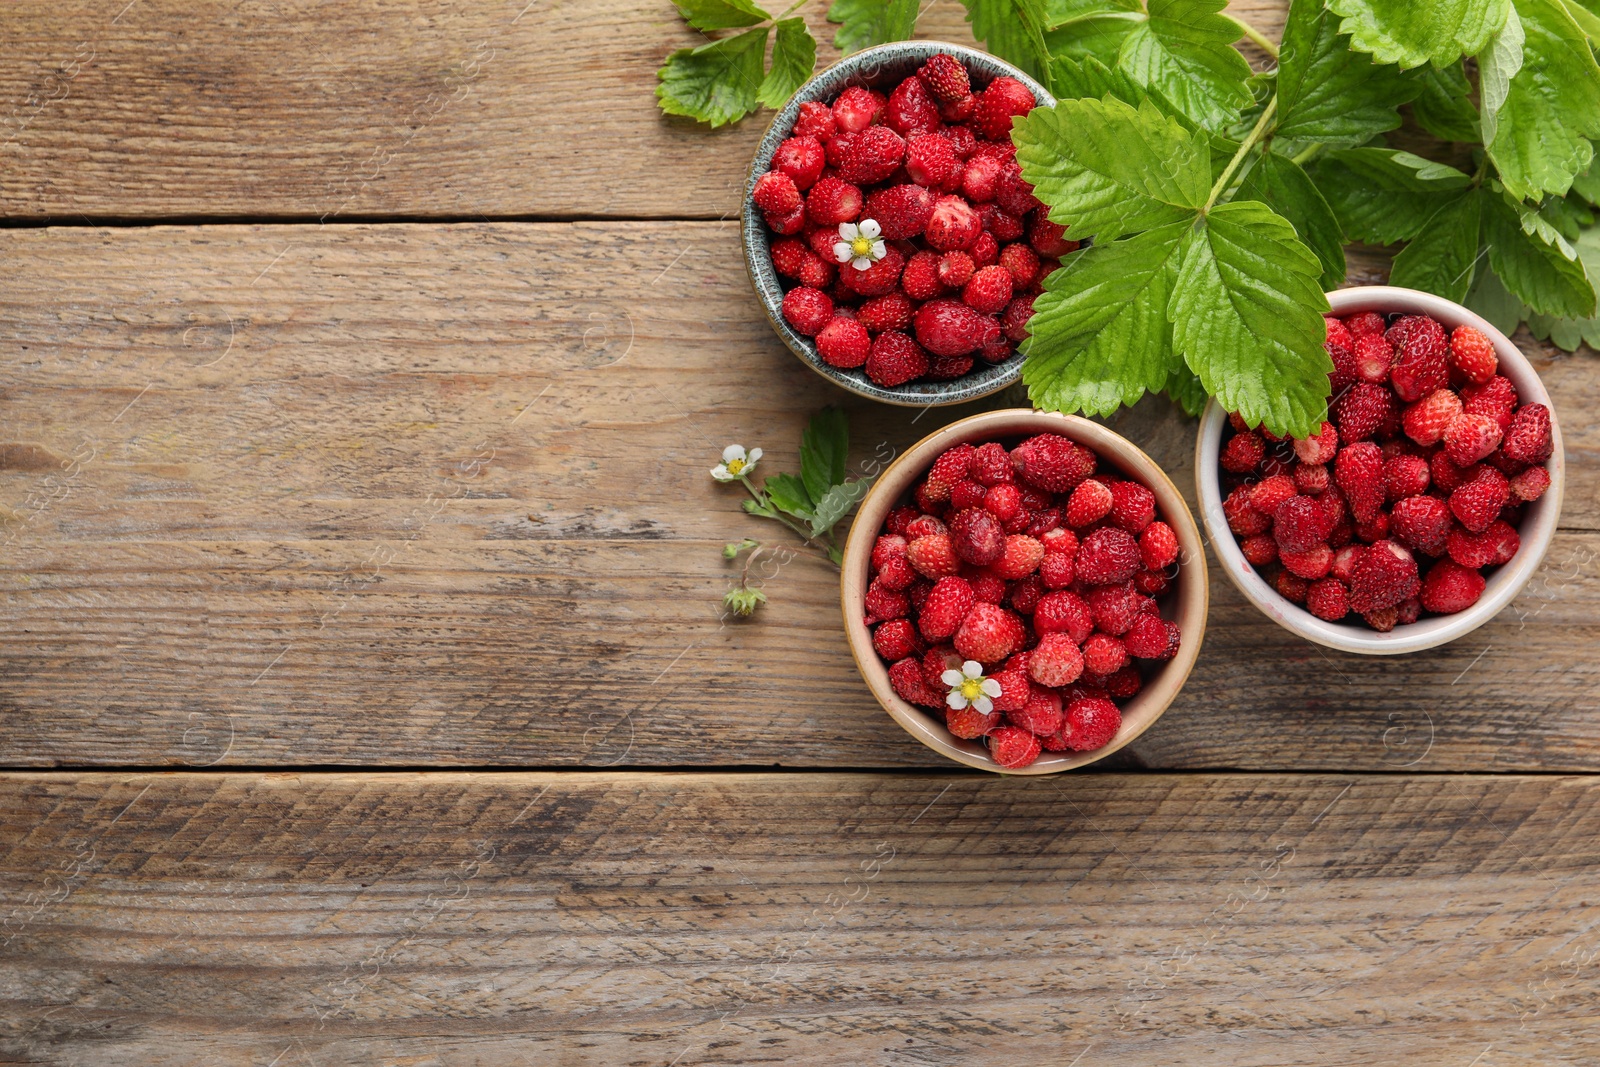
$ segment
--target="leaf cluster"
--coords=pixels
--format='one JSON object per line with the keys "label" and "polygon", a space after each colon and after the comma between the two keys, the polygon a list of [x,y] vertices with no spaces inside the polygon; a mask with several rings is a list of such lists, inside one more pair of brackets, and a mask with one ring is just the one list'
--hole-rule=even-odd
{"label": "leaf cluster", "polygon": [[[675,0],[675,5],[690,27],[707,36],[706,44],[673,52],[658,72],[657,104],[664,113],[690,117],[715,127],[735,122],[763,106],[780,109],[812,74],[816,63],[816,42],[803,18],[781,16],[774,19],[750,0]],[[710,32],[741,28],[744,32],[711,39]],[[769,36],[773,40],[770,63],[766,60]]]}
{"label": "leaf cluster", "polygon": [[811,419],[801,436],[801,474],[780,473],[767,476],[758,495],[743,504],[749,514],[786,521],[784,515],[804,525],[791,527],[822,549],[837,565],[843,558],[833,536],[833,529],[860,502],[875,479],[871,477],[847,478],[846,461],[849,445],[848,421],[840,408],[828,406]]}

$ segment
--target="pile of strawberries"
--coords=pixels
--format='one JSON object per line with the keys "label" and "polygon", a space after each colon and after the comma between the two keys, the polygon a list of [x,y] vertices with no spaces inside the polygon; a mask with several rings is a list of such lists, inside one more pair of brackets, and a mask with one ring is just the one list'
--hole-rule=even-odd
{"label": "pile of strawberries", "polygon": [[1391,323],[1375,311],[1328,319],[1326,348],[1333,359],[1331,421],[1305,440],[1286,440],[1248,426],[1236,415],[1219,464],[1235,477],[1222,509],[1246,559],[1255,567],[1267,568],[1278,592],[1323,620],[1339,621],[1354,613],[1380,633],[1415,621],[1425,613],[1452,614],[1476,604],[1486,585],[1484,570],[1509,562],[1518,551],[1521,510],[1551,485],[1545,464],[1553,452],[1550,410],[1540,403],[1520,404],[1515,388],[1498,370],[1493,344],[1484,333],[1466,324],[1449,333],[1431,316],[1403,315]]}
{"label": "pile of strawberries", "polygon": [[914,705],[942,710],[949,732],[962,739],[986,738],[993,759],[1005,769],[1030,765],[1042,751],[1090,751],[1107,745],[1122,725],[1118,703],[1139,693],[1144,681],[1133,660],[1165,661],[1177,654],[1181,637],[1177,624],[1162,619],[1156,599],[1176,576],[1179,547],[1173,528],[1158,519],[1154,494],[1140,483],[1099,472],[1095,452],[1062,436],[1043,433],[1008,449],[1000,442],[958,445],[938,457],[907,503],[892,511],[872,550],[865,620],[897,694]]}
{"label": "pile of strawberries", "polygon": [[865,87],[846,88],[831,104],[802,103],[792,136],[777,147],[770,170],[755,181],[752,195],[772,232],[771,257],[777,274],[793,282],[783,301],[783,316],[798,332],[814,339],[822,360],[842,369],[861,369],[872,382],[890,388],[922,379],[947,380],[969,373],[979,359],[991,365],[1011,358],[1023,337],[1042,281],[1078,243],[1066,239],[1022,178],[1010,137],[1013,120],[1036,106],[1032,93],[1018,80],[1000,76],[976,93],[961,62],[941,52],[886,95]]}

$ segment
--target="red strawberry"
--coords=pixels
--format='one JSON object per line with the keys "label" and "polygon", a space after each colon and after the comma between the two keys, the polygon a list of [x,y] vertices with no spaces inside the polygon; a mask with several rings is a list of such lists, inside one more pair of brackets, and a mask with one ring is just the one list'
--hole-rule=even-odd
{"label": "red strawberry", "polygon": [[[1022,534],[1012,534],[1005,537],[1003,550],[999,558],[989,565],[989,570],[998,577],[1007,580],[1020,579],[1034,572],[1040,565],[1045,553],[1042,545],[1035,538]],[[1012,488],[1006,485],[998,488]]]}
{"label": "red strawberry", "polygon": [[1236,434],[1228,440],[1221,453],[1219,461],[1223,469],[1235,473],[1247,474],[1255,471],[1265,456],[1265,443],[1258,433],[1250,431]]}
{"label": "red strawberry", "polygon": [[1354,385],[1336,400],[1334,406],[1334,420],[1341,441],[1348,444],[1370,438],[1392,414],[1392,395],[1389,389],[1377,384],[1361,382]]}
{"label": "red strawberry", "polygon": [[1448,384],[1447,354],[1450,349],[1443,328],[1435,319],[1422,315],[1409,315],[1401,317],[1387,332],[1386,337],[1396,347],[1397,355],[1389,378],[1395,392],[1403,401],[1413,402]]}
{"label": "red strawberry", "polygon": [[985,314],[993,314],[1002,311],[1012,298],[1013,280],[1011,273],[1004,266],[994,265],[984,267],[976,272],[966,284],[962,293],[963,301],[976,310]]}
{"label": "red strawberry", "polygon": [[[919,186],[939,188],[947,184],[962,166],[953,146],[947,138],[933,134],[923,134],[912,137],[906,145],[905,168],[908,177]],[[932,193],[930,197],[929,208],[931,213]]]}
{"label": "red strawberry", "polygon": [[904,293],[896,291],[864,302],[856,311],[857,321],[870,333],[879,333],[888,330],[904,330],[910,323],[914,307]]}
{"label": "red strawberry", "polygon": [[1037,646],[1029,653],[1028,670],[1033,680],[1044,686],[1059,687],[1070,684],[1078,679],[1084,669],[1084,659],[1079,646],[1063,633],[1050,633],[1042,636]]}
{"label": "red strawberry", "polygon": [[1142,561],[1145,568],[1154,571],[1164,570],[1177,561],[1180,547],[1174,529],[1164,522],[1154,521],[1147,525],[1139,537],[1139,543]]}
{"label": "red strawberry", "polygon": [[1281,555],[1285,553],[1303,553],[1325,542],[1333,525],[1331,518],[1315,498],[1296,495],[1289,498],[1279,505],[1273,516],[1273,534]]}
{"label": "red strawberry", "polygon": [[970,444],[964,443],[952,447],[939,456],[930,467],[926,480],[930,498],[936,503],[949,501],[951,489],[967,478],[973,456],[977,450]]}
{"label": "red strawberry", "polygon": [[808,287],[800,286],[788,291],[782,303],[782,311],[785,319],[801,334],[814,337],[835,318],[833,302],[824,292]]}
{"label": "red strawberry", "polygon": [[907,557],[912,566],[921,574],[936,579],[956,574],[960,566],[947,533],[938,533],[918,537],[910,541],[907,548]]}
{"label": "red strawberry", "polygon": [[954,637],[954,647],[962,655],[985,664],[997,664],[1022,647],[1025,637],[1023,625],[1017,617],[999,606],[976,602],[966,617]]}
{"label": "red strawberry", "polygon": [[1036,102],[1031,92],[1017,79],[1002,76],[994,79],[979,95],[972,123],[984,137],[991,141],[1009,140],[1014,117],[1026,114],[1034,108]]}
{"label": "red strawberry", "polygon": [[1461,325],[1452,332],[1449,345],[1450,350],[1449,363],[1469,381],[1478,384],[1486,383],[1496,375],[1498,362],[1493,343],[1487,335],[1470,325]]}
{"label": "red strawberry", "polygon": [[1365,334],[1355,340],[1351,352],[1353,367],[1353,377],[1357,380],[1381,385],[1389,379],[1395,350],[1381,334]]}
{"label": "red strawberry", "polygon": [[954,576],[947,576],[939,579],[934,585],[918,614],[917,625],[923,637],[930,641],[940,641],[953,637],[975,602],[972,586],[966,579]]}
{"label": "red strawberry", "polygon": [[825,166],[826,158],[822,143],[814,137],[796,136],[783,141],[775,151],[772,161],[772,169],[788,175],[800,190],[808,189],[818,180]]}
{"label": "red strawberry", "polygon": [[915,658],[907,657],[894,663],[887,672],[896,694],[909,703],[931,708],[943,707],[945,703],[944,693],[928,685]]}
{"label": "red strawberry", "polygon": [[1405,547],[1389,540],[1379,540],[1363,553],[1352,574],[1350,596],[1350,609],[1364,615],[1395,606],[1418,591],[1418,571],[1415,558]]}
{"label": "red strawberry", "polygon": [[975,601],[996,604],[1000,604],[1005,598],[1007,590],[1007,580],[985,571],[972,575],[969,579],[973,592]]}
{"label": "red strawberry", "polygon": [[864,597],[864,603],[869,625],[878,621],[905,617],[910,609],[909,598],[899,591],[885,586],[880,579],[875,579],[869,585]]}
{"label": "red strawberry", "polygon": [[1343,583],[1333,577],[1326,577],[1313,582],[1308,589],[1306,601],[1307,610],[1312,614],[1326,621],[1337,621],[1345,617],[1349,612],[1349,591]]}
{"label": "red strawberry", "polygon": [[918,74],[933,97],[941,102],[948,103],[962,99],[971,93],[968,72],[960,62],[948,54],[939,53],[934,55],[919,69]]}
{"label": "red strawberry", "polygon": [[1344,324],[1352,337],[1359,337],[1363,335],[1374,333],[1382,333],[1386,328],[1385,318],[1380,314],[1368,311],[1356,314],[1345,319]]}
{"label": "red strawberry", "polygon": [[1117,706],[1108,699],[1093,697],[1084,697],[1072,701],[1067,708],[1061,736],[1066,748],[1078,751],[1092,751],[1103,747],[1113,739],[1121,726],[1121,714]]}
{"label": "red strawberry", "polygon": [[836,226],[841,223],[854,221],[859,218],[864,204],[862,192],[857,186],[831,176],[823,176],[812,186],[805,202],[806,213],[813,223],[823,226]]}
{"label": "red strawberry", "polygon": [[1370,442],[1358,442],[1341,450],[1336,457],[1334,479],[1345,495],[1354,518],[1359,522],[1367,521],[1383,507],[1386,495],[1383,474],[1384,463],[1381,448]]}
{"label": "red strawberry", "polygon": [[1089,534],[1082,542],[1076,557],[1076,566],[1079,579],[1087,583],[1096,585],[1128,581],[1141,568],[1142,560],[1138,543],[1128,531],[1115,527],[1104,527]]}
{"label": "red strawberry", "polygon": [[939,259],[938,280],[946,288],[960,288],[970,281],[977,268],[970,254],[964,251],[945,252]]}
{"label": "red strawberry", "polygon": [[1164,621],[1157,615],[1140,614],[1134,621],[1122,640],[1128,655],[1144,659],[1156,659],[1165,658],[1168,641],[1168,633]]}
{"label": "red strawberry", "polygon": [[1280,474],[1268,477],[1248,490],[1248,503],[1250,507],[1269,517],[1275,514],[1279,505],[1292,496],[1296,495],[1296,489],[1292,477]]}
{"label": "red strawberry", "polygon": [[1492,468],[1481,468],[1472,480],[1452,491],[1449,498],[1449,507],[1466,529],[1472,532],[1483,532],[1492,523],[1509,499],[1509,483],[1503,474]]}
{"label": "red strawberry", "polygon": [[1009,453],[999,442],[989,442],[979,446],[973,451],[969,463],[969,474],[975,480],[986,486],[994,486],[1013,483],[1014,474]]}
{"label": "red strawberry", "polygon": [[1097,522],[1110,513],[1113,503],[1113,496],[1109,487],[1094,478],[1081,483],[1072,492],[1067,502],[1065,516],[1066,524],[1077,529]]}
{"label": "red strawberry", "polygon": [[1259,534],[1239,540],[1241,552],[1249,563],[1256,567],[1265,567],[1278,560],[1278,551],[1276,542],[1269,534]]}
{"label": "red strawberry", "polygon": [[1117,584],[1094,587],[1086,595],[1097,628],[1104,633],[1119,636],[1127,632],[1140,612],[1145,599],[1135,592],[1130,581]]}
{"label": "red strawberry", "polygon": [[832,139],[837,129],[831,108],[827,105],[812,100],[801,104],[793,133],[794,137],[811,137],[824,143]]}
{"label": "red strawberry", "polygon": [[836,314],[831,322],[816,334],[816,343],[820,357],[831,366],[847,369],[860,368],[868,359],[871,346],[871,339],[866,328],[857,321]]}
{"label": "red strawberry", "polygon": [[1535,466],[1523,471],[1509,479],[1509,487],[1514,500],[1530,502],[1539,498],[1550,486],[1551,480],[1548,470],[1541,466]]}
{"label": "red strawberry", "polygon": [[929,366],[927,354],[910,337],[897,331],[885,331],[874,338],[865,367],[867,375],[876,385],[892,387],[907,383],[927,373]]}
{"label": "red strawberry", "polygon": [[1394,536],[1413,549],[1435,557],[1445,551],[1446,539],[1454,525],[1451,510],[1445,501],[1433,496],[1419,495],[1405,498],[1395,504],[1390,515]]}
{"label": "red strawberry", "polygon": [[1001,177],[1005,171],[1005,165],[994,157],[983,156],[972,159],[968,162],[962,174],[961,193],[970,203],[981,204],[994,200],[997,193]]}
{"label": "red strawberry", "polygon": [[1308,549],[1297,551],[1283,549],[1280,544],[1279,553],[1280,561],[1288,571],[1304,579],[1313,580],[1319,579],[1330,573],[1335,552],[1327,543],[1318,543]]}
{"label": "red strawberry", "polygon": [[778,171],[769,171],[758,178],[753,186],[752,197],[758,207],[766,213],[787,216],[801,207],[804,202],[794,180],[788,174]]}
{"label": "red strawberry", "polygon": [[1451,559],[1442,559],[1433,565],[1421,583],[1420,594],[1421,606],[1434,613],[1451,614],[1464,610],[1476,603],[1484,591],[1487,582],[1477,570],[1464,567]]}
{"label": "red strawberry", "polygon": [[951,356],[965,355],[981,349],[991,333],[999,334],[998,325],[962,302],[946,299],[936,299],[923,304],[913,316],[913,327],[918,341],[930,352],[936,355]]}
{"label": "red strawberry", "polygon": [[1096,674],[1105,675],[1112,673],[1126,665],[1128,658],[1126,647],[1118,637],[1104,633],[1096,633],[1090,637],[1083,647],[1083,658],[1086,669]]}
{"label": "red strawberry", "polygon": [[1137,536],[1155,519],[1155,501],[1153,493],[1147,488],[1137,482],[1122,480],[1109,485],[1113,500],[1110,517],[1115,524]]}
{"label": "red strawberry", "polygon": [[1553,440],[1549,410],[1544,404],[1530,403],[1517,410],[1506,433],[1502,450],[1506,457],[1515,461],[1533,464],[1544,463],[1553,453]]}
{"label": "red strawberry", "polygon": [[1450,424],[1464,412],[1460,397],[1450,389],[1439,389],[1406,408],[1402,417],[1402,425],[1407,436],[1420,445],[1427,446],[1435,444],[1442,440]]}
{"label": "red strawberry", "polygon": [[1047,552],[1039,565],[1039,576],[1046,589],[1062,589],[1071,586],[1076,579],[1075,553],[1057,552]]}
{"label": "red strawberry", "polygon": [[884,120],[889,126],[902,135],[909,136],[916,132],[929,130],[939,125],[939,115],[937,103],[921,80],[913,76],[905,79],[890,93],[884,108]]}
{"label": "red strawberry", "polygon": [[1324,421],[1316,434],[1303,439],[1295,439],[1293,446],[1295,454],[1302,463],[1314,465],[1327,463],[1333,460],[1338,448],[1339,440],[1338,435],[1332,423]]}
{"label": "red strawberry", "polygon": [[838,175],[845,181],[860,184],[872,184],[885,180],[901,166],[905,152],[905,142],[899,134],[885,126],[871,126],[857,133],[842,135],[831,142],[830,147],[839,146]]}
{"label": "red strawberry", "polygon": [[998,712],[983,713],[971,705],[961,709],[945,708],[945,716],[947,728],[953,736],[963,739],[976,739],[984,736],[1001,727],[1002,717]]}
{"label": "red strawberry", "polygon": [[1044,594],[1039,600],[1033,613],[1035,631],[1041,635],[1052,632],[1063,632],[1080,644],[1088,639],[1094,628],[1093,614],[1088,604],[1075,593],[1065,590]]}
{"label": "red strawberry", "polygon": [[1046,492],[1069,493],[1095,470],[1097,459],[1091,450],[1064,437],[1053,434],[1041,434],[1023,441],[1012,452],[1013,465],[1022,481]]}
{"label": "red strawberry", "polygon": [[858,132],[866,129],[880,117],[885,102],[879,95],[860,87],[849,87],[842,92],[832,106],[833,119],[840,132]]}
{"label": "red strawberry", "polygon": [[1455,417],[1446,429],[1443,438],[1446,451],[1452,461],[1463,468],[1489,456],[1501,443],[1501,431],[1493,416],[1463,413]]}
{"label": "red strawberry", "polygon": [[882,258],[874,262],[865,270],[856,269],[852,264],[842,271],[839,279],[842,285],[859,295],[869,297],[886,295],[897,288],[905,257],[894,247],[888,245]]}
{"label": "red strawberry", "polygon": [[964,250],[971,247],[982,231],[981,219],[967,202],[959,197],[946,195],[936,201],[925,231],[925,239],[930,247],[940,251]]}
{"label": "red strawberry", "polygon": [[926,251],[918,251],[907,261],[902,273],[901,284],[906,296],[918,301],[931,299],[939,295],[943,288],[938,276],[940,257],[937,253]]}
{"label": "red strawberry", "polygon": [[915,628],[907,618],[895,618],[880,624],[873,633],[873,643],[875,651],[885,660],[893,662],[920,652],[922,647]]}
{"label": "red strawberry", "polygon": [[886,561],[878,573],[877,580],[887,588],[898,591],[906,590],[917,578],[917,573],[904,554]]}
{"label": "red strawberry", "polygon": [[1509,429],[1517,403],[1517,393],[1508,378],[1497,375],[1482,385],[1469,385],[1462,388],[1461,393],[1464,411],[1473,414],[1485,414],[1494,417],[1504,433]]}
{"label": "red strawberry", "polygon": [[1348,349],[1353,345],[1354,339],[1343,322],[1331,315],[1324,315],[1326,331],[1326,343],[1335,344]]}
{"label": "red strawberry", "polygon": [[1041,747],[1039,738],[1026,730],[1015,727],[1005,726],[994,730],[987,736],[991,757],[1000,767],[1008,769],[1019,769],[1033,763],[1038,757]]}
{"label": "red strawberry", "polygon": [[[1239,485],[1223,502],[1223,510],[1231,531],[1241,539],[1265,533],[1272,525],[1272,516],[1257,509],[1252,502],[1252,487]],[[1289,483],[1292,496],[1292,481],[1285,476],[1284,480]]]}
{"label": "red strawberry", "polygon": [[[958,513],[950,523],[950,536],[953,549],[960,558],[976,566],[985,566],[999,559],[1005,549],[1005,534],[999,522],[993,515],[979,507],[969,507]],[[982,486],[974,482],[980,499],[984,491]]]}
{"label": "red strawberry", "polygon": [[1291,602],[1303,604],[1307,597],[1310,583],[1305,579],[1287,570],[1281,570],[1274,579],[1274,587],[1280,595]]}
{"label": "red strawberry", "polygon": [[1007,306],[1001,317],[1002,328],[1007,339],[1019,345],[1028,335],[1028,325],[1034,313],[1035,296],[1025,295],[1014,299]]}
{"label": "red strawberry", "polygon": [[905,183],[887,187],[870,193],[862,210],[864,215],[878,222],[883,237],[892,240],[908,239],[922,233],[932,213],[935,196],[920,184]]}
{"label": "red strawberry", "polygon": [[1040,256],[1049,259],[1059,259],[1078,248],[1079,242],[1065,236],[1065,227],[1049,220],[1042,211],[1031,215],[1028,232],[1030,244]]}
{"label": "red strawberry", "polygon": [[1324,492],[1331,483],[1331,475],[1325,465],[1318,464],[1314,465],[1302,463],[1296,466],[1292,478],[1297,491],[1302,494],[1316,496]]}

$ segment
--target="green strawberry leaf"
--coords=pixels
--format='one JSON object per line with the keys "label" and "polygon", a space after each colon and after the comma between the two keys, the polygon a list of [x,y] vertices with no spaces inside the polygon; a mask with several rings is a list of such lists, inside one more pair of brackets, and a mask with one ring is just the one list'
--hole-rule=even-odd
{"label": "green strawberry leaf", "polygon": [[778,509],[803,520],[810,521],[814,514],[813,505],[805,486],[798,477],[785,473],[780,473],[766,477],[762,488],[771,503]]}
{"label": "green strawberry leaf", "polygon": [[1583,230],[1595,224],[1594,214],[1580,197],[1570,196],[1565,198],[1551,197],[1538,209],[1541,216],[1564,238],[1570,242],[1576,242]]}
{"label": "green strawberry leaf", "polygon": [[1518,324],[1530,314],[1525,305],[1508,291],[1488,263],[1480,263],[1472,288],[1463,303],[1508,336],[1516,331]]}
{"label": "green strawberry leaf", "polygon": [[[1573,351],[1586,342],[1591,348],[1600,349],[1600,316],[1584,318],[1556,318],[1538,313],[1526,315],[1531,332],[1541,340],[1548,339],[1566,351]],[[1573,243],[1590,279],[1600,278],[1600,227],[1591,226],[1580,233]]]}
{"label": "green strawberry leaf", "polygon": [[1293,0],[1283,36],[1276,82],[1279,100],[1275,132],[1277,137],[1342,145],[1358,145],[1401,124],[1397,107],[1415,97],[1421,88],[1390,65],[1374,64],[1367,55],[1350,51],[1348,39],[1338,34],[1335,17],[1324,10],[1318,0]]}
{"label": "green strawberry leaf", "polygon": [[983,42],[991,53],[1017,66],[1050,88],[1050,53],[1042,35],[1047,22],[1044,0],[962,0],[974,37]]}
{"label": "green strawberry leaf", "polygon": [[1076,59],[1057,54],[1053,62],[1053,81],[1056,94],[1063,99],[1088,98],[1101,99],[1108,94],[1137,108],[1147,97],[1147,91],[1136,83],[1122,70],[1108,66],[1094,55],[1086,55]]}
{"label": "green strawberry leaf", "polygon": [[1480,221],[1483,193],[1478,189],[1470,189],[1445,202],[1427,221],[1421,232],[1395,257],[1391,271],[1390,284],[1429,292],[1461,303],[1472,288],[1475,272],[1480,260],[1479,245]]}
{"label": "green strawberry leaf", "polygon": [[772,56],[771,67],[758,89],[758,99],[769,108],[780,109],[786,104],[795,91],[811,77],[816,61],[816,43],[803,19],[796,17],[777,21]]}
{"label": "green strawberry leaf", "polygon": [[1171,376],[1166,384],[1165,391],[1169,398],[1191,417],[1198,417],[1205,409],[1208,399],[1204,386],[1198,376],[1180,361],[1175,361]]}
{"label": "green strawberry leaf", "polygon": [[[1488,248],[1489,262],[1508,290],[1534,311],[1555,317],[1586,318],[1596,313],[1596,294],[1583,264],[1570,244],[1537,212],[1503,194],[1483,196],[1483,239]],[[1493,182],[1493,193],[1503,193]]]}
{"label": "green strawberry leaf", "polygon": [[758,92],[763,76],[763,62],[768,29],[763,27],[693,48],[675,51],[658,71],[659,85],[656,92],[661,110],[668,114],[687,116],[717,127],[733,122],[756,110],[759,103]]}
{"label": "green strawberry leaf", "polygon": [[1177,222],[1119,241],[1099,242],[1075,254],[1046,280],[1045,292],[1038,297],[1023,348],[1026,358],[1022,371],[1032,404],[1039,409],[1103,415],[1136,402],[1145,392],[1165,389],[1175,362],[1166,310],[1190,222]]}
{"label": "green strawberry leaf", "polygon": [[674,0],[674,5],[692,28],[704,31],[752,26],[767,20],[769,15],[749,0]]}
{"label": "green strawberry leaf", "polygon": [[1062,100],[1052,108],[1038,107],[1012,127],[1024,178],[1035,186],[1035,195],[1050,207],[1049,218],[1069,227],[1074,237],[1111,240],[1124,234],[1192,217],[1207,199],[1211,182],[1208,147],[1149,101],[1136,108],[1115,98]]}
{"label": "green strawberry leaf", "polygon": [[[1123,44],[1135,28],[1143,24],[1145,20],[1143,13],[1115,12],[1104,12],[1071,19],[1051,29],[1044,34],[1046,46],[1053,57],[1078,59],[1093,57],[1110,66],[1115,66]],[[1058,95],[1064,97],[1069,94],[1063,89]]]}
{"label": "green strawberry leaf", "polygon": [[[1600,42],[1600,5],[1591,0],[1561,0],[1563,6],[1568,14],[1590,40]],[[1585,1],[1593,6],[1584,7]]]}
{"label": "green strawberry leaf", "polygon": [[1343,18],[1339,31],[1351,36],[1353,49],[1373,54],[1379,63],[1396,63],[1403,68],[1418,67],[1429,61],[1441,65],[1481,51],[1492,35],[1503,26],[1510,10],[1510,0],[1328,0],[1328,7]]}
{"label": "green strawberry leaf", "polygon": [[1564,196],[1576,176],[1585,172],[1594,158],[1591,140],[1600,137],[1600,70],[1588,39],[1558,0],[1517,0],[1515,7],[1525,38],[1521,51],[1521,63],[1510,78],[1502,99],[1490,95],[1498,85],[1499,68],[1509,65],[1489,55],[1481,56],[1484,141],[1502,183],[1516,198],[1539,199],[1548,192]]}
{"label": "green strawberry leaf", "polygon": [[1237,201],[1260,201],[1288,220],[1294,227],[1300,238],[1317,257],[1322,267],[1320,283],[1324,290],[1335,289],[1343,283],[1346,272],[1344,249],[1345,239],[1342,227],[1328,203],[1306,172],[1293,161],[1275,153],[1267,153],[1252,167],[1233,199]]}
{"label": "green strawberry leaf", "polygon": [[1449,193],[1469,186],[1471,178],[1457,169],[1404,152],[1379,148],[1361,148],[1330,151],[1315,161],[1310,173],[1350,239],[1373,244],[1387,244],[1414,237]]}
{"label": "green strawberry leaf", "polygon": [[1469,98],[1472,87],[1465,74],[1462,63],[1458,60],[1443,67],[1428,64],[1405,73],[1417,86],[1418,94],[1412,102],[1412,113],[1418,124],[1424,129],[1443,140],[1459,142],[1476,142],[1481,135],[1479,113]]}
{"label": "green strawberry leaf", "polygon": [[1241,413],[1250,424],[1264,423],[1271,432],[1304,437],[1316,430],[1326,414],[1332,364],[1323,344],[1327,331],[1322,316],[1331,309],[1317,281],[1322,268],[1316,256],[1300,242],[1291,223],[1258,202],[1240,201],[1217,205],[1186,234],[1182,264],[1168,308],[1175,347],[1209,392],[1229,411]]}
{"label": "green strawberry leaf", "polygon": [[820,502],[829,489],[845,481],[846,460],[849,444],[848,423],[842,409],[829,405],[812,418],[802,433],[800,450],[802,479],[809,501]]}
{"label": "green strawberry leaf", "polygon": [[1241,54],[1232,46],[1240,35],[1236,22],[1217,13],[1226,5],[1225,0],[1148,0],[1149,17],[1130,32],[1123,43],[1118,62],[1138,84],[1156,89],[1164,98],[1196,124],[1216,130],[1238,119],[1240,112],[1254,101],[1247,84],[1253,72]]}
{"label": "green strawberry leaf", "polygon": [[872,484],[874,479],[869,477],[847,481],[833,486],[817,501],[814,516],[810,519],[812,537],[819,537],[829,533],[836,524],[858,504]]}
{"label": "green strawberry leaf", "polygon": [[837,0],[828,8],[827,21],[842,24],[832,40],[835,46],[847,53],[887,42],[909,39],[914,34],[919,5],[918,0]]}

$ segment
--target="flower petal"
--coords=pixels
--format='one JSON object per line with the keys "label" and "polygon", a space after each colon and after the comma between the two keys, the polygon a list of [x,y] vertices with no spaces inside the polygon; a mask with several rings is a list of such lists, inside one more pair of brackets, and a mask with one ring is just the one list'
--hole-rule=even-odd
{"label": "flower petal", "polygon": [[981,684],[981,689],[982,693],[989,697],[997,697],[1001,695],[1002,691],[1002,686],[994,678],[985,678]]}
{"label": "flower petal", "polygon": [[992,713],[993,705],[989,697],[980,695],[973,703],[973,707],[979,712],[986,715]]}
{"label": "flower petal", "polygon": [[837,243],[833,247],[834,253],[838,262],[842,263],[847,262],[851,259],[852,253],[851,244],[842,241]]}
{"label": "flower petal", "polygon": [[726,446],[722,453],[722,458],[724,463],[730,463],[736,460],[744,459],[746,456],[746,450],[742,445],[736,444],[731,444]]}
{"label": "flower petal", "polygon": [[949,707],[956,710],[960,710],[966,708],[968,704],[967,699],[957,690],[953,690],[947,695],[946,702]]}
{"label": "flower petal", "polygon": [[839,224],[838,231],[841,240],[848,242],[853,240],[860,234],[856,224],[849,222]]}
{"label": "flower petal", "polygon": [[749,465],[753,465],[763,456],[763,450],[757,447],[749,450],[746,458]]}
{"label": "flower petal", "polygon": [[961,672],[953,669],[949,669],[942,673],[941,680],[946,686],[959,686],[964,679]]}
{"label": "flower petal", "polygon": [[878,238],[882,232],[879,223],[874,219],[869,218],[862,221],[859,225],[859,230],[860,234],[869,238]]}
{"label": "flower petal", "polygon": [[886,254],[886,245],[884,241],[880,239],[873,241],[870,254],[874,260],[882,259]]}
{"label": "flower petal", "polygon": [[982,676],[982,666],[980,662],[968,659],[962,664],[962,671],[966,678],[977,678]]}
{"label": "flower petal", "polygon": [[726,466],[721,464],[711,469],[711,474],[714,479],[724,482],[729,482],[735,480],[735,476],[730,473]]}
{"label": "flower petal", "polygon": [[859,271],[866,271],[870,269],[874,261],[866,257],[857,257],[852,262],[852,266]]}

